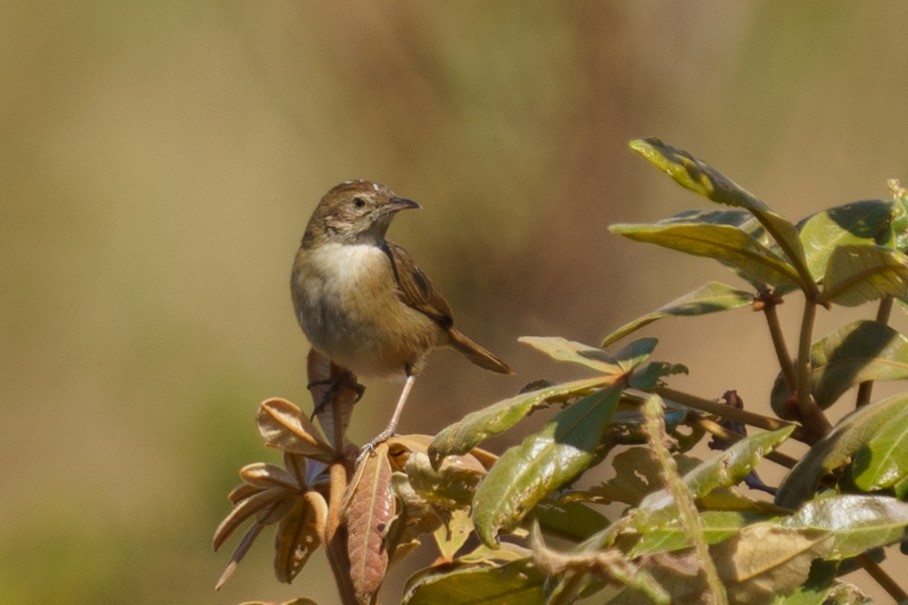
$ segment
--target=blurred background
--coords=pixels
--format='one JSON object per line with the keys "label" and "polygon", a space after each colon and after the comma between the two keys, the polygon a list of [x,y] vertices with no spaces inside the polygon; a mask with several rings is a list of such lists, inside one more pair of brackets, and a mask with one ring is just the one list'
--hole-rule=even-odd
{"label": "blurred background", "polygon": [[[677,187],[626,148],[629,139],[656,135],[703,158],[792,220],[826,206],[887,195],[885,178],[907,177],[905,92],[908,88],[907,4],[803,2],[396,2],[86,1],[33,3],[0,3],[0,464],[0,603],[231,603],[302,596],[333,603],[334,586],[318,553],[291,587],[276,584],[271,571],[270,535],[264,535],[220,594],[212,589],[237,540],[215,555],[209,543],[241,464],[278,457],[261,446],[253,420],[258,403],[269,396],[284,396],[309,409],[304,363],[308,346],[294,320],[288,290],[290,264],[309,215],[324,191],[350,177],[378,180],[425,207],[396,219],[389,236],[406,246],[448,297],[461,328],[519,369],[507,379],[480,371],[450,351],[437,352],[415,388],[400,430],[432,434],[469,411],[512,394],[529,380],[582,375],[517,343],[520,335],[557,335],[592,344],[618,326],[715,278],[740,283],[717,264],[633,243],[606,233],[611,222],[646,222],[708,203]],[[657,324],[643,333],[661,338],[657,358],[688,364],[692,372],[671,384],[710,398],[736,387],[750,408],[764,412],[775,370],[762,319],[745,309],[722,316]],[[350,434],[364,441],[384,426],[400,386],[371,382]],[[801,307],[795,298],[782,308],[787,322],[796,319]],[[397,572],[387,593],[392,603],[407,572]]]}

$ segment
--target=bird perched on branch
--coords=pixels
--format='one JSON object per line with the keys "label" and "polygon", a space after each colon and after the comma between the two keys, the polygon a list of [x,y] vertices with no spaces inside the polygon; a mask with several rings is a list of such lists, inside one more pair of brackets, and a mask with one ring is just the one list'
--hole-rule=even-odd
{"label": "bird perched on branch", "polygon": [[355,180],[338,184],[322,198],[309,221],[293,266],[291,278],[291,292],[297,318],[312,347],[337,364],[356,374],[378,377],[405,377],[404,385],[388,426],[365,446],[370,449],[393,435],[415,379],[433,348],[450,345],[480,367],[503,374],[514,373],[511,367],[454,327],[451,309],[431,280],[418,268],[404,248],[384,239],[393,217],[402,210],[421,208],[419,203],[398,196],[388,188],[374,182]]}

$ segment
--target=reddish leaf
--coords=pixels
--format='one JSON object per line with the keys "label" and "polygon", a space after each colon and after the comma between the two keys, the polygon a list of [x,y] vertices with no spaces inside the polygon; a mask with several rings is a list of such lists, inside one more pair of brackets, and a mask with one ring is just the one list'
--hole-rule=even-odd
{"label": "reddish leaf", "polygon": [[346,499],[345,516],[348,534],[347,543],[351,577],[358,601],[368,604],[381,585],[388,567],[389,557],[385,542],[386,531],[395,514],[394,498],[391,486],[391,470],[388,458],[388,446],[384,442],[361,462]]}

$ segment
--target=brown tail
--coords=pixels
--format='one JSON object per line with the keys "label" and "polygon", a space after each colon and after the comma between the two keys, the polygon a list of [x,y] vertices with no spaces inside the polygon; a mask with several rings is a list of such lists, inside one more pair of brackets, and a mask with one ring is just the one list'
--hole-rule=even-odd
{"label": "brown tail", "polygon": [[449,329],[451,346],[464,355],[473,363],[485,369],[502,374],[515,374],[514,370],[508,365],[492,353],[453,327]]}

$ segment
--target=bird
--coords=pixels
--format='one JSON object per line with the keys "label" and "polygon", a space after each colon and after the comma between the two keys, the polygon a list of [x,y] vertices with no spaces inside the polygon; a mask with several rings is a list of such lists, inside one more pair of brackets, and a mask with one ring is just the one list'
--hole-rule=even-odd
{"label": "bird", "polygon": [[399,196],[382,184],[365,180],[349,180],[335,186],[322,197],[309,220],[293,263],[290,287],[296,317],[311,346],[334,363],[357,375],[379,378],[404,378],[404,384],[388,425],[360,451],[370,451],[393,435],[416,378],[425,365],[429,353],[437,347],[450,346],[479,367],[501,374],[513,374],[514,370],[494,354],[468,337],[455,327],[450,307],[435,285],[416,264],[406,249],[384,238],[393,219],[400,211],[421,208],[420,203]]}

